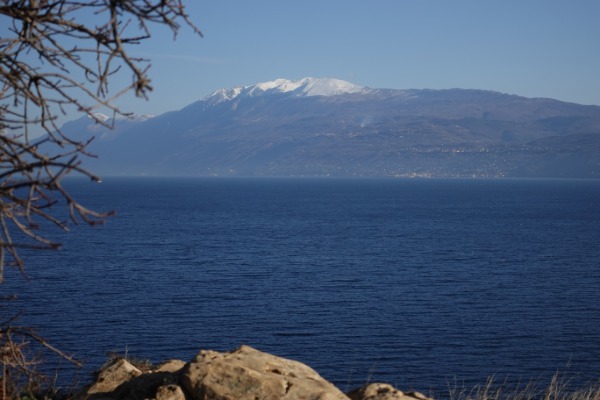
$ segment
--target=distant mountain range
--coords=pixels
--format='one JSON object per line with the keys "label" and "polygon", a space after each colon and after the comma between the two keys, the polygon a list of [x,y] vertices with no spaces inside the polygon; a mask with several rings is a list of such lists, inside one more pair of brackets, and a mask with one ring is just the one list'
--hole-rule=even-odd
{"label": "distant mountain range", "polygon": [[489,91],[456,89],[444,90],[400,90],[367,88],[337,79],[306,78],[298,81],[281,79],[249,86],[220,90],[180,110],[154,117],[142,116],[115,121],[115,130],[109,131],[87,117],[65,124],[63,130],[70,134],[91,133],[97,137],[89,149],[100,158],[86,160],[85,166],[102,175],[212,176],[331,176],[450,177],[523,177],[600,178],[600,107],[579,105],[550,99],[528,98]]}

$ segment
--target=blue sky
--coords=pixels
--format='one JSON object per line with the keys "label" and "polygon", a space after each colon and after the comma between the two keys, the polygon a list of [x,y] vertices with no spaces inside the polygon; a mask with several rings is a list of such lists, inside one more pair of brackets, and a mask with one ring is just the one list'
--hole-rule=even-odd
{"label": "blue sky", "polygon": [[201,39],[184,28],[175,42],[165,30],[157,30],[150,41],[131,50],[133,54],[146,56],[152,60],[151,76],[155,89],[148,101],[127,97],[119,100],[124,109],[139,113],[157,114],[179,109],[217,89],[268,81],[278,78],[333,77],[376,88],[417,89],[473,88],[491,90],[531,97],[549,97],[571,102],[600,105],[600,0],[455,0],[373,0],[369,1],[313,0],[296,1],[274,0],[238,1],[230,0],[186,0],[188,11],[205,36]]}

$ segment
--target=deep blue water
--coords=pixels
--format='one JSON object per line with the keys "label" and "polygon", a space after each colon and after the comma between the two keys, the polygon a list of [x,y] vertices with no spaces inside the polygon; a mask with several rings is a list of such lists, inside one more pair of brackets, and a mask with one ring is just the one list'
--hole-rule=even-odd
{"label": "deep blue water", "polygon": [[49,341],[86,361],[88,370],[102,364],[110,350],[159,361],[169,358],[191,359],[201,349],[231,350],[243,344],[307,363],[345,391],[369,381],[386,381],[401,388],[442,389],[455,378],[469,385],[483,383],[490,374],[515,380],[548,377],[558,370],[568,370],[580,383],[600,376],[600,181],[506,180],[149,179],[107,179],[100,186],[74,181],[71,187],[83,204],[102,210],[116,209],[118,215],[101,228],[75,227],[72,234],[52,233],[66,244],[61,251],[28,254],[28,283],[12,272],[1,289],[5,294],[18,287],[23,324],[34,324]]}

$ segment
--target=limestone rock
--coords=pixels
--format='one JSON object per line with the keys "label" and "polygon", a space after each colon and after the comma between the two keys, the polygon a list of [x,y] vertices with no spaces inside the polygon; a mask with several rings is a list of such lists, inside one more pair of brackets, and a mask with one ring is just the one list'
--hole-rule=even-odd
{"label": "limestone rock", "polygon": [[388,384],[382,383],[372,383],[356,389],[348,393],[348,397],[352,400],[432,400],[421,393],[415,392],[404,393],[401,391]]}
{"label": "limestone rock", "polygon": [[404,395],[401,391],[396,389],[392,386],[388,384],[380,383],[374,383],[356,389],[348,393],[348,397],[352,400],[404,400]]}
{"label": "limestone rock", "polygon": [[175,373],[179,371],[184,368],[186,364],[187,363],[181,360],[172,359],[165,362],[161,364],[156,368],[152,371],[155,372],[170,372]]}
{"label": "limestone rock", "polygon": [[168,385],[161,386],[157,389],[156,394],[155,400],[186,400],[185,395],[182,390],[180,386],[172,384]]}
{"label": "limestone rock", "polygon": [[101,370],[96,380],[86,392],[89,395],[96,393],[106,393],[111,392],[124,383],[142,374],[142,372],[137,368],[124,359],[120,359],[109,366]]}
{"label": "limestone rock", "polygon": [[182,384],[188,395],[195,400],[275,400],[279,399],[316,400],[341,400],[348,399],[345,395],[311,368],[299,362],[278,357],[262,352],[247,346],[243,346],[233,352],[223,353],[212,351],[201,351],[193,362],[188,364],[184,370],[181,378]]}
{"label": "limestone rock", "polygon": [[120,359],[99,371],[96,381],[87,387],[73,399],[78,400],[284,400],[433,400],[418,392],[404,393],[388,384],[376,383],[364,386],[345,395],[311,368],[302,363],[268,354],[247,346],[243,346],[234,351],[222,353],[208,350],[202,351],[189,364],[179,360],[170,360],[151,370],[142,371],[124,359]]}
{"label": "limestone rock", "polygon": [[147,399],[166,400],[185,400],[185,396],[182,390],[178,385],[179,381],[179,372],[185,364],[183,361],[171,361],[154,370],[143,373],[125,360],[121,359],[108,367],[101,370],[96,381],[83,392],[76,396],[76,400],[143,400]]}
{"label": "limestone rock", "polygon": [[433,400],[432,398],[428,397],[422,393],[414,391],[406,393],[406,396],[408,396],[418,400]]}

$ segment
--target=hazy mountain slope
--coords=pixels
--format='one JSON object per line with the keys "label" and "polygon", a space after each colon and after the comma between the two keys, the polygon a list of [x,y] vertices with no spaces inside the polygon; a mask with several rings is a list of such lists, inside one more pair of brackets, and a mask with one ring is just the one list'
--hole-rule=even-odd
{"label": "hazy mountain slope", "polygon": [[[343,176],[517,176],[600,177],[600,106],[585,106],[548,99],[533,99],[487,91],[454,89],[450,90],[404,90],[370,89],[339,80],[307,78],[299,81],[278,80],[250,86],[220,90],[180,110],[142,121],[128,121],[111,134],[101,130],[91,149],[101,157],[86,164],[103,175],[241,175],[308,176],[336,175]],[[72,125],[81,130],[86,121]]]}

